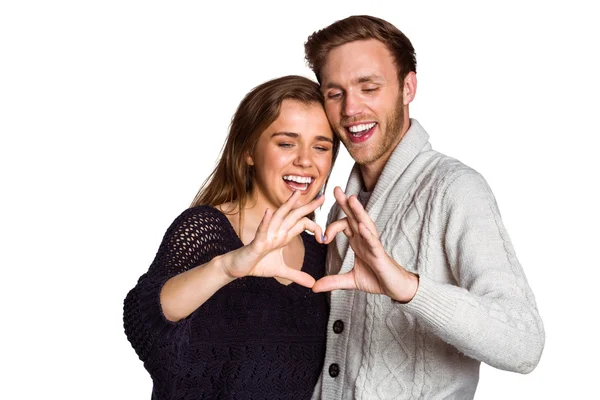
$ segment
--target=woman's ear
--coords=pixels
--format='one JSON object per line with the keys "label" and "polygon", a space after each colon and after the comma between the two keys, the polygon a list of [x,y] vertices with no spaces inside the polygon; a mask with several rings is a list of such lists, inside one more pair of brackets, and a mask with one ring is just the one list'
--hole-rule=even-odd
{"label": "woman's ear", "polygon": [[249,166],[254,166],[254,161],[252,155],[250,153],[246,153],[246,157],[245,155],[246,160],[246,164]]}

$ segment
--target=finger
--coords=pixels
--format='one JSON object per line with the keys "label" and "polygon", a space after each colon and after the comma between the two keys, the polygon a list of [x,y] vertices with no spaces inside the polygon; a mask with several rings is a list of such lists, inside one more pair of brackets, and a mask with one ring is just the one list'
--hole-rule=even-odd
{"label": "finger", "polygon": [[315,283],[315,279],[310,275],[305,272],[293,269],[288,267],[280,268],[280,271],[277,277],[290,280],[300,285],[305,287],[312,288]]}
{"label": "finger", "polygon": [[299,190],[295,190],[292,194],[286,201],[286,202],[279,207],[275,212],[273,216],[273,221],[276,226],[273,227],[279,228],[283,220],[289,213],[293,208],[296,203],[301,196],[301,192]]}
{"label": "finger", "polygon": [[326,227],[324,242],[329,244],[333,240],[338,233],[343,232],[347,237],[352,238],[352,232],[349,226],[347,216],[330,224]]}
{"label": "finger", "polygon": [[369,230],[375,235],[377,235],[377,231],[376,227],[374,223],[360,202],[356,197],[352,196],[348,199],[348,203],[358,223],[363,222]]}
{"label": "finger", "polygon": [[318,205],[319,206],[323,204],[325,199],[325,196],[322,194],[317,196],[308,202],[304,204],[299,205],[298,208],[310,205],[314,204],[312,203],[317,203]]}
{"label": "finger", "polygon": [[266,241],[265,241],[269,227],[269,224],[272,218],[273,214],[273,210],[267,208],[256,231],[255,237],[252,241],[253,248],[260,253],[263,253],[265,250]]}
{"label": "finger", "polygon": [[287,242],[291,241],[292,238],[298,235],[304,231],[310,231],[315,235],[315,239],[320,243],[324,243],[322,239],[323,235],[322,228],[315,222],[305,217],[303,219],[297,222],[295,226],[290,229],[288,233],[288,238]]}
{"label": "finger", "polygon": [[350,273],[343,274],[337,275],[332,275],[326,276],[316,281],[316,282],[312,288],[313,292],[317,293],[320,292],[324,292],[341,289],[357,289],[355,281],[353,275]]}
{"label": "finger", "polygon": [[373,234],[373,233],[363,222],[359,222],[359,229],[360,235],[364,238],[371,249],[373,251],[374,251],[382,247],[379,239],[377,235]]}
{"label": "finger", "polygon": [[266,210],[265,208],[265,212],[257,229],[257,235],[260,233],[265,233],[268,229],[268,227],[273,215],[273,211],[271,209],[267,208]]}
{"label": "finger", "polygon": [[303,218],[313,212],[325,202],[324,196],[318,197],[320,198],[315,199],[310,202],[291,211],[289,213],[285,218],[281,226],[285,227],[290,228]]}
{"label": "finger", "polygon": [[346,215],[347,216],[350,228],[355,232],[358,232],[358,223],[354,214],[348,203],[348,197],[343,192],[339,186],[334,189],[334,195],[337,202],[340,206]]}

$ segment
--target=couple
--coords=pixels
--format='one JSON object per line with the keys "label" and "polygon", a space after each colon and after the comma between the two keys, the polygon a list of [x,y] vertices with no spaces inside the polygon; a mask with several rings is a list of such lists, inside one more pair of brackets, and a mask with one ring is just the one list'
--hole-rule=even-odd
{"label": "couple", "polygon": [[[544,330],[533,296],[501,220],[492,192],[480,174],[460,163],[431,149],[426,131],[408,113],[417,88],[415,52],[410,42],[394,25],[374,17],[354,15],[312,34],[305,45],[306,57],[320,85],[302,77],[288,76],[257,85],[241,102],[233,118],[220,162],[198,193],[191,207],[180,215],[167,231],[153,263],[125,299],[124,322],[126,335],[153,379],[153,399],[380,399],[468,399],[474,397],[481,362],[506,370],[527,373],[537,366],[544,344]],[[344,193],[338,188],[325,232],[313,221],[313,212],[324,203],[323,192],[341,140],[356,162]]]}

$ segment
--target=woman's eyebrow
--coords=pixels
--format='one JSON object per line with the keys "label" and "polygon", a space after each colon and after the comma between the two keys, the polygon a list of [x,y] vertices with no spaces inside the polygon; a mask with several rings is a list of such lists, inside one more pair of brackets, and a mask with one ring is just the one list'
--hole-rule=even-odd
{"label": "woman's eyebrow", "polygon": [[315,139],[318,141],[325,141],[329,142],[333,144],[333,139],[330,138],[325,136],[317,136]]}
{"label": "woman's eyebrow", "polygon": [[300,135],[298,133],[283,131],[281,132],[276,132],[271,135],[271,137],[274,137],[282,135],[287,136],[293,138],[298,138]]}
{"label": "woman's eyebrow", "polygon": [[[276,132],[271,135],[271,137],[284,136],[285,136],[296,139],[302,136],[297,133],[285,131],[281,131],[283,132]],[[320,135],[315,137],[316,142],[317,141],[324,141],[328,142],[333,143],[333,139],[325,136]]]}

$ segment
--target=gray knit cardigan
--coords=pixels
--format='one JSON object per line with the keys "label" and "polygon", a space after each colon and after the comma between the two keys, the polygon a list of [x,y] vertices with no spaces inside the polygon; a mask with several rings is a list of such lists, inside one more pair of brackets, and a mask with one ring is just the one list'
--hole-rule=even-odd
{"label": "gray knit cardigan", "polygon": [[[386,251],[403,267],[420,275],[419,289],[409,304],[400,304],[383,295],[375,295],[353,290],[336,290],[331,293],[326,357],[323,372],[315,390],[314,399],[472,399],[478,382],[480,361],[504,370],[528,373],[537,365],[544,347],[545,335],[534,297],[503,224],[492,192],[480,174],[456,160],[432,150],[426,132],[416,120],[411,119],[411,127],[389,159],[368,201],[366,210],[375,223]],[[339,233],[328,249],[328,274],[344,273],[352,269],[354,256],[345,236]],[[359,193],[362,183],[359,167],[354,166],[345,191],[349,195]],[[329,215],[329,222],[345,215],[335,204]]]}

